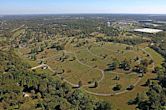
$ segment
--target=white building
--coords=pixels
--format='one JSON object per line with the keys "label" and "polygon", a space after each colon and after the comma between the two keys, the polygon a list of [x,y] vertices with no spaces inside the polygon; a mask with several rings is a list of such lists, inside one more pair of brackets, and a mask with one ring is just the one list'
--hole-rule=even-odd
{"label": "white building", "polygon": [[164,30],[155,29],[147,28],[144,28],[140,29],[134,29],[135,32],[140,32],[153,34],[158,33],[163,31]]}
{"label": "white building", "polygon": [[107,26],[110,27],[111,27],[111,23],[109,22],[107,22]]}

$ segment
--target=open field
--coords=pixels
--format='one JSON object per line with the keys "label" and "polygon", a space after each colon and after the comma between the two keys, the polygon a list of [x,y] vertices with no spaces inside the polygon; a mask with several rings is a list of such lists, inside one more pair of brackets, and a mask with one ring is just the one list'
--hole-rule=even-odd
{"label": "open field", "polygon": [[154,74],[146,74],[142,79],[136,86],[135,89],[134,89],[131,91],[124,94],[122,94],[114,96],[108,97],[96,96],[97,98],[105,100],[111,102],[115,108],[115,110],[135,110],[135,105],[128,105],[127,103],[129,99],[134,99],[136,97],[137,93],[141,93],[145,94],[148,89],[148,87],[141,86],[144,85],[147,80],[147,79],[154,78],[157,76]]}
{"label": "open field", "polygon": [[[25,58],[27,62],[29,62],[32,67],[38,66],[37,62],[44,61],[46,65],[40,65],[48,67],[45,71],[40,68],[36,69],[38,74],[42,73],[47,73],[51,74],[51,71],[54,78],[56,75],[64,81],[73,86],[79,86],[79,82],[81,81],[81,87],[83,91],[96,97],[102,99],[110,101],[114,106],[118,107],[118,103],[121,107],[116,109],[122,110],[126,110],[133,109],[134,106],[130,106],[126,104],[128,100],[134,98],[138,92],[139,93],[145,92],[148,88],[141,86],[150,78],[154,78],[156,75],[149,73],[144,76],[145,77],[140,78],[138,73],[132,72],[126,72],[123,70],[118,69],[113,71],[104,71],[108,66],[110,64],[115,60],[119,62],[126,60],[130,62],[132,68],[140,63],[139,59],[138,61],[133,60],[137,57],[141,60],[145,59],[149,61],[153,59],[154,63],[148,66],[148,69],[152,69],[156,66],[162,65],[163,58],[157,53],[145,45],[143,46],[131,46],[123,44],[117,43],[92,43],[79,47],[74,46],[75,42],[71,44],[71,39],[68,39],[64,50],[59,51],[52,49],[44,49],[44,51],[40,52],[36,55],[36,61],[32,61]],[[26,50],[22,49],[19,49],[20,55],[26,56],[31,47],[27,47]],[[117,91],[113,91],[113,87],[118,84],[121,84],[121,89]],[[134,89],[130,91],[126,90],[129,85],[134,85]],[[95,82],[99,83],[97,87],[93,87]],[[121,78],[118,80],[113,79],[117,76]],[[119,100],[123,100],[120,103]],[[120,109],[123,108],[125,109]]]}
{"label": "open field", "polygon": [[0,35],[0,41],[5,41],[8,40],[4,37]]}
{"label": "open field", "polygon": [[[108,72],[104,74],[106,75],[105,76],[104,78],[99,85],[99,87],[95,88],[87,88],[87,90],[95,92],[108,94],[111,93],[113,94],[116,93],[117,91],[116,92],[111,89],[115,86],[114,85],[119,84],[123,85],[122,86],[121,90],[117,92],[119,92],[123,92],[121,91],[127,90],[125,89],[129,86],[127,85],[133,84],[137,81],[135,80],[139,80],[138,79],[137,75],[133,74],[115,73],[117,72],[113,73],[115,72]],[[114,80],[114,79],[117,75],[122,79],[119,80]]]}
{"label": "open field", "polygon": [[18,30],[14,32],[13,37],[17,37],[21,34],[25,33],[25,29],[18,29]]}
{"label": "open field", "polygon": [[164,60],[164,59],[161,55],[156,52],[154,52],[156,51],[150,48],[146,48],[145,50],[149,53],[150,53],[153,59],[154,59],[154,64],[155,62],[156,66],[159,66],[160,67]]}

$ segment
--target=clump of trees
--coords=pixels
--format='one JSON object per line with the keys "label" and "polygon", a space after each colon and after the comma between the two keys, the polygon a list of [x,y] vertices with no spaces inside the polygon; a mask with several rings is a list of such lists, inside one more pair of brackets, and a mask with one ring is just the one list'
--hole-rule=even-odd
{"label": "clump of trees", "polygon": [[146,60],[141,60],[140,64],[134,67],[133,70],[134,72],[141,73],[147,73],[147,69],[149,64],[148,60],[144,59]]}
{"label": "clump of trees", "polygon": [[126,71],[129,71],[131,68],[130,63],[126,60],[120,62],[119,61],[115,61],[110,64],[108,64],[108,68],[104,70],[107,71],[112,71],[118,69],[116,68],[122,69]]}
{"label": "clump of trees", "polygon": [[122,61],[119,65],[119,68],[122,69],[126,71],[130,70],[131,67],[129,62],[126,60]]}
{"label": "clump of trees", "polygon": [[118,91],[121,90],[122,86],[121,84],[116,84],[113,88],[114,91]]}
{"label": "clump of trees", "polygon": [[129,38],[121,39],[121,35],[120,37],[108,36],[110,37],[103,37],[105,38],[101,37],[96,38],[96,41],[99,42],[103,41],[106,42],[110,42],[121,43],[131,45],[135,45],[140,44],[145,42],[149,42],[149,41],[142,38]]}
{"label": "clump of trees", "polygon": [[[166,41],[165,36],[166,38],[166,33],[164,32],[160,33],[159,33],[154,37],[152,37],[152,39],[153,45],[150,45],[150,47],[159,53],[165,58],[166,58]],[[164,30],[165,30],[165,29],[164,28]]]}
{"label": "clump of trees", "polygon": [[50,46],[51,49],[55,49],[59,51],[59,50],[63,50],[65,48],[63,46],[57,43],[52,43]]}
{"label": "clump of trees", "polygon": [[111,71],[116,70],[117,66],[118,68],[118,63],[114,61],[115,62],[113,62],[110,64],[108,64],[108,68],[104,70],[107,71]]}
{"label": "clump of trees", "polygon": [[134,99],[129,101],[129,104],[133,104],[137,105],[137,107],[141,110],[165,110],[166,102],[166,93],[165,95],[166,91],[166,70],[164,67],[159,69],[158,70],[157,72],[156,70],[158,77],[155,79],[159,81],[157,82],[153,80],[148,79],[146,83],[144,84],[149,87],[149,88],[148,92],[146,92],[145,97],[149,97],[147,98],[141,97],[141,94],[137,95],[138,96]]}
{"label": "clump of trees", "polygon": [[145,73],[147,73],[148,69],[147,70],[148,66],[153,62],[151,60],[149,61],[145,59],[146,60],[141,60],[139,65],[137,65],[133,67],[132,66],[130,62],[126,60],[120,61],[122,62],[116,61],[115,61],[110,64],[109,63],[107,69],[104,70],[106,71],[113,71],[119,68],[119,69],[123,69],[125,71],[131,71],[144,74]]}

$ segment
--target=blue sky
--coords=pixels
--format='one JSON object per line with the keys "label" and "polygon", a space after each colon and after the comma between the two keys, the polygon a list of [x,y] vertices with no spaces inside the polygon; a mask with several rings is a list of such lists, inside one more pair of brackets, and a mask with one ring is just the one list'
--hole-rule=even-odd
{"label": "blue sky", "polygon": [[166,14],[166,0],[0,0],[0,14],[51,14],[78,13],[130,13],[157,14]]}

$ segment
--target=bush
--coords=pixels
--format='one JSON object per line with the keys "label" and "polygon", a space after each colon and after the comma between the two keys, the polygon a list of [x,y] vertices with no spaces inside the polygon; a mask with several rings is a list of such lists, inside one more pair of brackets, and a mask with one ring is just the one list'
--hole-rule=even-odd
{"label": "bush", "polygon": [[134,85],[129,85],[127,88],[127,90],[131,90],[134,89]]}
{"label": "bush", "polygon": [[123,87],[119,84],[116,84],[115,88],[114,86],[113,89],[115,91],[117,91],[121,89]]}
{"label": "bush", "polygon": [[128,101],[128,105],[132,105],[135,104],[135,100],[131,99]]}

